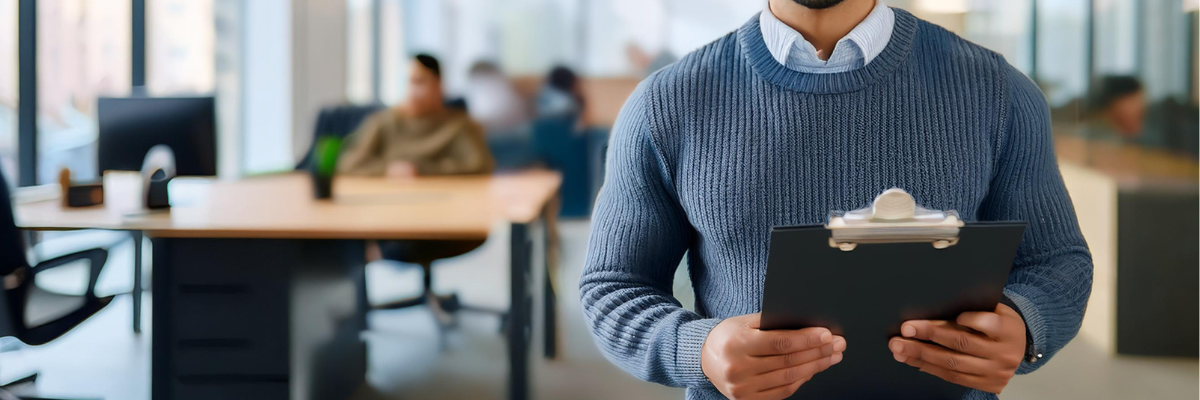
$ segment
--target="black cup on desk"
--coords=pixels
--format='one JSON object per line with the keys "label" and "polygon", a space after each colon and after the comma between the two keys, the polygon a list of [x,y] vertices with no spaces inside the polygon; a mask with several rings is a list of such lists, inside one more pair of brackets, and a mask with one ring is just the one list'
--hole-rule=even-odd
{"label": "black cup on desk", "polygon": [[337,160],[341,149],[342,140],[335,136],[325,136],[318,139],[314,147],[309,169],[313,182],[314,194],[314,198],[319,200],[332,199],[332,189],[333,181],[336,171]]}
{"label": "black cup on desk", "polygon": [[313,181],[314,198],[320,200],[332,199],[332,188],[333,176],[326,176],[321,174],[314,170],[311,174]]}

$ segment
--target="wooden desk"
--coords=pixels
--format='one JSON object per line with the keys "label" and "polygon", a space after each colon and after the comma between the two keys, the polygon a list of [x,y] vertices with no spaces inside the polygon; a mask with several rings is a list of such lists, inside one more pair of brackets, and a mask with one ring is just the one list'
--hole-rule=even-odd
{"label": "wooden desk", "polygon": [[[311,182],[305,174],[289,174],[255,177],[233,182],[184,180],[171,183],[172,209],[168,212],[139,212],[137,176],[126,174],[105,175],[106,205],[79,209],[63,209],[56,200],[18,202],[15,211],[17,226],[33,230],[105,229],[143,232],[152,239],[155,269],[152,352],[152,398],[157,399],[343,399],[365,382],[365,345],[358,336],[366,326],[367,305],[363,272],[366,239],[483,239],[498,222],[511,227],[511,301],[507,339],[510,356],[510,399],[528,398],[528,357],[532,324],[533,258],[534,231],[556,196],[562,178],[555,172],[530,171],[488,177],[436,177],[397,182],[376,178],[338,177],[332,200],[313,200]],[[547,315],[553,315],[553,287],[542,272],[547,300]],[[550,320],[546,331],[553,336],[553,324]]]}
{"label": "wooden desk", "polygon": [[1161,150],[1146,148],[1131,144],[1091,141],[1075,136],[1060,134],[1054,137],[1056,156],[1060,163],[1067,163],[1093,170],[1108,177],[1123,187],[1130,188],[1142,186],[1194,186],[1200,177],[1200,161],[1190,157]]}
{"label": "wooden desk", "polygon": [[1196,357],[1197,322],[1196,287],[1191,285],[1198,277],[1196,266],[1200,256],[1197,250],[1197,212],[1200,196],[1197,181],[1200,177],[1200,163],[1191,157],[1128,144],[1090,141],[1067,135],[1055,135],[1055,147],[1063,180],[1073,202],[1081,231],[1089,245],[1093,261],[1093,286],[1079,336],[1115,354]]}
{"label": "wooden desk", "polygon": [[523,173],[485,177],[449,177],[421,178],[408,182],[396,182],[378,178],[340,177],[335,181],[334,199],[326,201],[313,200],[310,179],[299,173],[254,177],[236,181],[219,181],[184,179],[172,184],[172,193],[182,193],[169,213],[140,212],[136,175],[110,173],[105,179],[106,205],[74,209],[63,209],[57,201],[44,201],[17,205],[16,221],[22,229],[50,230],[94,229],[143,231],[154,237],[195,237],[321,239],[485,239],[495,221],[529,223],[541,217],[541,208],[556,195],[561,178],[556,172],[528,171]]}

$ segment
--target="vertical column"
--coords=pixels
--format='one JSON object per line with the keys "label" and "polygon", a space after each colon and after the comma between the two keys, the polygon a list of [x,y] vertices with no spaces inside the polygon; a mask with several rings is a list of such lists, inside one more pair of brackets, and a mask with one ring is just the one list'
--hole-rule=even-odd
{"label": "vertical column", "polygon": [[[131,50],[131,86],[135,88],[146,86],[146,42],[145,38],[146,28],[146,0],[131,0],[132,17],[131,36],[132,41]],[[133,93],[137,93],[136,89]]]}
{"label": "vertical column", "polygon": [[36,116],[38,100],[37,93],[37,43],[36,39],[37,27],[37,0],[20,0],[18,6],[18,84],[19,88],[18,121],[19,186],[31,186],[37,184],[37,120]]}

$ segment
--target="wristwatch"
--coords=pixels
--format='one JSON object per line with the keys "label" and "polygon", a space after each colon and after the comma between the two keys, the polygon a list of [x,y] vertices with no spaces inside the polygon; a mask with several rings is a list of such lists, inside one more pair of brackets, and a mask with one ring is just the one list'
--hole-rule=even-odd
{"label": "wristwatch", "polygon": [[[1034,344],[1032,335],[1026,323],[1025,335],[1026,337],[1025,361],[1031,364],[1036,363],[1041,360],[1043,355],[1037,352]],[[1017,312],[1024,322],[1025,320],[1024,315],[1019,307],[1006,295],[1001,298],[1001,303],[1006,305]]]}

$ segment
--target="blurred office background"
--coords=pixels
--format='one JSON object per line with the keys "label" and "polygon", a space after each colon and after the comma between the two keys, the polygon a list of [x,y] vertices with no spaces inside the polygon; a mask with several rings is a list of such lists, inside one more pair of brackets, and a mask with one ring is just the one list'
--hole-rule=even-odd
{"label": "blurred office background", "polygon": [[[69,167],[78,177],[96,177],[97,96],[204,94],[217,97],[219,174],[223,180],[292,169],[311,143],[321,109],[339,105],[393,105],[405,97],[410,55],[423,51],[441,58],[449,98],[462,98],[488,130],[489,143],[504,169],[544,164],[564,172],[560,287],[562,355],[552,362],[535,357],[534,390],[541,398],[681,398],[682,391],[638,382],[608,364],[592,344],[579,311],[575,288],[586,245],[590,206],[600,182],[607,134],[624,99],[646,74],[736,28],[763,8],[763,0],[0,0],[0,164],[12,185],[29,186],[55,182],[60,167]],[[1081,336],[1039,373],[1017,378],[1006,393],[1013,398],[1197,398],[1197,181],[1198,105],[1197,0],[886,0],[1000,53],[1042,87],[1052,108],[1059,161],[1097,265],[1093,297]],[[371,335],[371,388],[361,398],[500,398],[504,392],[503,347],[492,322],[467,320],[445,354],[435,350],[436,332],[426,313],[402,312],[372,318],[397,335]],[[49,394],[148,399],[149,339],[128,331],[128,307],[112,307],[61,341],[39,348],[0,346],[0,376],[6,380],[34,369],[42,371],[41,389]],[[488,284],[505,278],[502,240],[492,240],[479,250],[453,260],[438,285],[458,289],[477,303],[504,303],[506,287]],[[95,232],[41,234],[38,251],[108,243],[115,249],[101,287],[110,294],[128,293],[133,248],[126,237]],[[546,77],[553,67],[565,67],[578,76],[578,96],[564,124],[543,96]],[[372,296],[399,298],[418,290],[420,276],[392,268],[372,267]],[[49,290],[70,291],[78,282],[66,274],[38,281]],[[690,292],[685,272],[677,280],[677,294],[687,305]]]}

